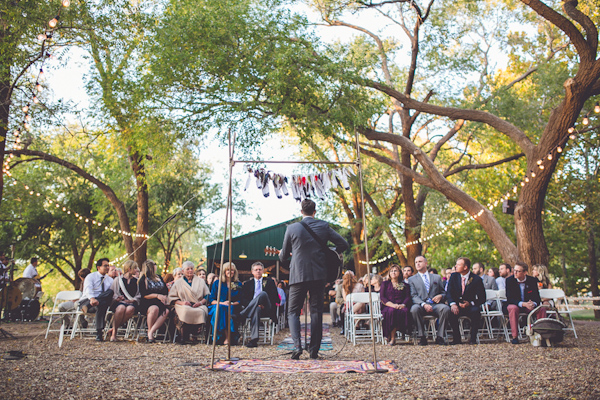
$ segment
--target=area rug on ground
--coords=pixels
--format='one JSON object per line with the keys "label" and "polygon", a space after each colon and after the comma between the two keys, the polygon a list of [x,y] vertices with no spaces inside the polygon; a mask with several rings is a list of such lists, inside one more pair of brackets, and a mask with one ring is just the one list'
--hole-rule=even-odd
{"label": "area rug on ground", "polygon": [[[262,360],[255,359],[251,360],[227,361],[216,361],[213,368],[233,372],[274,373],[328,373],[332,374],[351,373],[365,373],[369,370],[374,370],[373,363],[361,361],[341,361],[319,360]],[[393,361],[378,361],[379,368],[388,370],[390,373],[400,372],[400,370]]]}
{"label": "area rug on ground", "polygon": [[[327,324],[323,324],[323,334],[321,344],[319,351],[328,351],[333,350],[332,337],[331,339],[329,325]],[[291,336],[287,336],[278,346],[279,349],[290,351],[294,350],[295,347]],[[301,342],[304,346],[305,340],[305,332],[304,323],[302,323],[301,332]],[[310,343],[311,336],[310,335],[310,323],[307,330],[308,336],[306,339],[306,343]]]}

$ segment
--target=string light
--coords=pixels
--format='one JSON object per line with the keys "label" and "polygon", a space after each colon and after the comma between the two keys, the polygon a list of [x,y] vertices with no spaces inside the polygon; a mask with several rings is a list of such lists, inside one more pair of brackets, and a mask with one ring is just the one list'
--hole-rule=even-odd
{"label": "string light", "polygon": [[[49,204],[55,204],[55,207],[68,215],[73,214],[74,217],[79,220],[83,220],[84,218],[79,214],[70,210],[66,207],[59,204],[58,201],[48,198],[44,196],[48,203]],[[104,225],[105,230],[115,233],[128,236],[133,237],[149,238],[149,235],[133,233],[115,229],[108,226]],[[42,197],[41,193],[35,191],[27,185],[22,184],[24,188],[30,196]],[[94,219],[89,218],[85,218],[85,223],[91,222],[93,225],[97,225],[99,227],[103,226],[102,223]],[[2,171],[11,176],[7,167]],[[14,178],[12,185],[17,185],[18,181]],[[6,161],[6,165],[8,168],[8,162]]]}
{"label": "string light", "polygon": [[588,125],[590,121],[589,120],[589,113],[587,113],[584,117],[582,121],[582,123],[585,127],[586,126]]}
{"label": "string light", "polygon": [[57,26],[59,18],[58,14],[57,16],[52,19],[48,22],[48,24],[51,28],[55,28]]}
{"label": "string light", "polygon": [[67,8],[68,7],[70,6],[70,1],[68,0],[63,0],[62,3],[63,7]]}
{"label": "string light", "polygon": [[594,112],[596,113],[600,113],[600,103],[598,102],[596,102],[594,108]]}

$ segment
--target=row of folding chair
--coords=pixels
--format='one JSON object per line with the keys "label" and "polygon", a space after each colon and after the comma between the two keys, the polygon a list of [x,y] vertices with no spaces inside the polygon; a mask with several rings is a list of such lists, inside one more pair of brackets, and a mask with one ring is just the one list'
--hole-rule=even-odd
{"label": "row of folding chair", "polygon": [[[378,343],[384,343],[382,324],[382,317],[380,304],[379,293],[352,293],[347,295],[346,300],[346,308],[344,316],[344,332],[347,340],[351,341],[355,346],[357,342],[371,342],[374,340]],[[362,313],[354,313],[354,304],[361,303],[366,305],[366,312]],[[373,329],[372,331],[370,325],[371,319],[371,312],[369,312],[369,306],[372,306],[373,322]]]}

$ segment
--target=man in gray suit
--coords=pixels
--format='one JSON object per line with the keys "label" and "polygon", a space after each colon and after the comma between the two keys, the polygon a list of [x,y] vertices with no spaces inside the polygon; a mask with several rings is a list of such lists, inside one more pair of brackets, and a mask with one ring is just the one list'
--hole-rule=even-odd
{"label": "man in gray suit", "polygon": [[[310,295],[311,337],[309,348],[310,358],[317,359],[322,337],[322,317],[324,305],[324,292],[327,274],[327,269],[334,266],[326,265],[326,258],[324,250],[321,246],[301,223],[297,222],[288,226],[285,235],[279,257],[282,262],[291,256],[289,281],[288,318],[294,346],[291,358],[297,360],[302,353],[300,330],[300,314],[307,291]],[[326,244],[328,240],[335,244],[336,250],[340,254],[349,247],[348,242],[331,228],[327,222],[315,219],[316,209],[316,203],[308,198],[301,202],[301,209],[303,220],[320,240]]]}
{"label": "man in gray suit", "polygon": [[413,318],[417,325],[419,338],[419,345],[427,345],[427,338],[424,328],[424,318],[425,314],[430,314],[439,318],[439,328],[437,332],[436,344],[445,345],[445,337],[446,323],[449,315],[450,309],[448,305],[444,304],[446,296],[444,289],[444,285],[440,276],[436,274],[428,274],[428,268],[427,259],[422,256],[415,257],[415,266],[418,272],[408,279],[413,304],[410,311]]}
{"label": "man in gray suit", "polygon": [[495,279],[489,275],[485,274],[485,267],[483,263],[482,262],[478,262],[474,264],[472,268],[473,272],[474,273],[481,277],[483,281],[485,289],[498,290],[498,287]]}

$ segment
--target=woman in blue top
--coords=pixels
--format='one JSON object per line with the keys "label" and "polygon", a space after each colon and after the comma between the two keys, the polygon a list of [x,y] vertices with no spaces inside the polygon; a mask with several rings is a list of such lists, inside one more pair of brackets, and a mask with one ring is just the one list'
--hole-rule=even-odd
{"label": "woman in blue top", "polygon": [[[214,330],[217,305],[219,308],[219,319],[216,324],[217,328],[217,334],[216,336],[217,344],[228,344],[226,332],[227,326],[228,308],[231,308],[231,313],[232,317],[231,324],[231,344],[235,345],[239,338],[236,322],[240,309],[239,294],[241,287],[236,266],[232,263],[224,263],[221,269],[220,279],[214,281],[211,287],[211,292],[209,298],[210,305],[209,308],[209,314],[211,318],[211,323]],[[223,282],[219,301],[216,301],[220,283]],[[231,289],[231,305],[229,302],[228,297],[229,289]]]}

